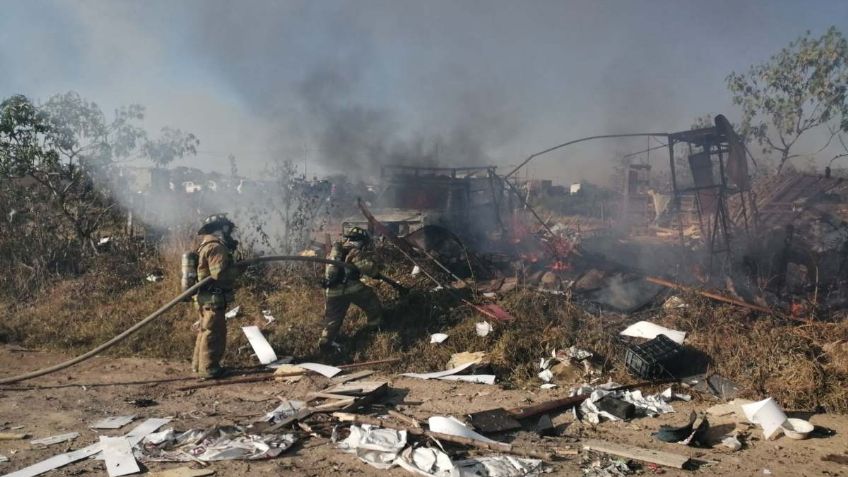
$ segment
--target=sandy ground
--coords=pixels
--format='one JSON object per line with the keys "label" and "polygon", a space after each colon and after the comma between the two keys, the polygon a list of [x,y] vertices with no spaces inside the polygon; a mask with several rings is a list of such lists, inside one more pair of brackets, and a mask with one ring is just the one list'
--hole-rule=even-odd
{"label": "sandy ground", "polygon": [[[71,369],[18,385],[0,386],[0,423],[5,427],[24,426],[19,430],[37,438],[75,431],[81,434],[75,441],[39,449],[25,441],[0,441],[0,453],[11,460],[0,464],[0,471],[4,474],[68,450],[77,449],[97,441],[99,435],[123,435],[133,424],[119,430],[98,432],[87,428],[93,421],[106,416],[136,414],[140,418],[173,416],[172,426],[179,430],[229,424],[246,424],[277,406],[280,397],[303,398],[309,392],[323,389],[328,382],[322,377],[308,377],[295,384],[272,383],[231,385],[192,391],[176,391],[179,387],[196,381],[179,377],[189,376],[188,364],[146,359],[97,357]],[[848,453],[848,415],[813,415],[810,422],[835,430],[835,436],[798,441],[783,436],[773,441],[763,441],[760,430],[751,427],[746,447],[735,454],[718,446],[708,450],[658,442],[649,435],[661,425],[683,423],[691,410],[703,410],[715,403],[696,399],[689,403],[675,402],[675,413],[625,422],[605,422],[594,428],[575,421],[568,412],[555,416],[560,436],[542,439],[529,430],[495,438],[537,446],[541,444],[578,448],[579,437],[601,439],[688,455],[701,463],[695,470],[661,469],[664,475],[762,476],[765,468],[773,475],[823,476],[848,475],[848,467],[820,460],[823,455]],[[496,407],[511,407],[566,396],[568,389],[538,390],[503,390],[496,386],[426,381],[382,375],[391,385],[390,400],[409,403],[398,408],[407,414],[424,420],[431,415],[453,415],[461,418],[464,414]],[[211,463],[219,476],[286,475],[318,476],[353,475],[412,476],[400,468],[381,471],[335,449],[327,438],[309,437],[278,458],[272,460],[246,462],[232,461]],[[8,346],[0,348],[1,374],[6,376],[55,363],[66,357],[59,354],[21,350]],[[582,475],[582,468],[598,456],[584,454],[550,462],[551,475]],[[102,461],[85,460],[54,471],[47,475],[106,475]],[[715,434],[731,431],[737,426],[734,418],[710,418]],[[152,398],[159,404],[140,409],[124,401],[139,398]],[[151,463],[148,470],[152,471],[185,465]],[[656,473],[646,466],[641,471],[646,474]]]}

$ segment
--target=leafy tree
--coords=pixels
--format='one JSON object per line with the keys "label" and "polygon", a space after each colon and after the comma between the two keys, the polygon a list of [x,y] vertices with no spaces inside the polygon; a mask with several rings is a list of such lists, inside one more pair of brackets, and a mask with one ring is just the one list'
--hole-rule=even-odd
{"label": "leafy tree", "polygon": [[745,73],[731,73],[726,80],[733,97],[733,102],[742,107],[742,121],[739,133],[744,137],[756,139],[763,148],[763,153],[776,153],[780,156],[777,170],[779,174],[788,161],[801,155],[794,152],[798,141],[806,132],[825,126],[831,135],[819,152],[827,148],[834,136],[848,129],[848,42],[839,30],[832,26],[819,38],[811,37],[810,32],[792,42],[766,62],[752,67]]}
{"label": "leafy tree", "polygon": [[176,159],[189,155],[196,155],[199,141],[194,134],[181,132],[182,130],[166,127],[162,128],[160,137],[154,140],[147,140],[144,144],[142,148],[143,155],[146,157],[158,167],[166,167]]}

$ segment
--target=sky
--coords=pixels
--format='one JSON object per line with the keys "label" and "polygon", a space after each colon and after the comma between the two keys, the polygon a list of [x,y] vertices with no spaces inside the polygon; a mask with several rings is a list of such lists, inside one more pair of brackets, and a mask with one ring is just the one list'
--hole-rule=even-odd
{"label": "sky", "polygon": [[[416,0],[219,1],[215,0],[76,1],[2,0],[0,18],[0,98],[21,93],[39,101],[73,89],[108,112],[127,103],[146,106],[145,127],[154,132],[167,125],[194,133],[200,140],[198,155],[175,164],[229,171],[228,155],[235,155],[240,172],[258,177],[271,158],[290,159],[309,174],[341,173],[364,178],[379,176],[379,165],[394,162],[451,165],[497,165],[503,172],[533,153],[569,140],[596,134],[676,131],[688,128],[696,117],[723,112],[734,123],[740,116],[725,85],[725,76],[763,61],[807,30],[819,35],[832,24],[848,33],[848,2],[840,0],[781,1],[595,0],[578,1]],[[613,158],[657,144],[642,138],[588,143],[539,157],[523,173],[564,183],[586,180],[602,182],[610,175]]]}

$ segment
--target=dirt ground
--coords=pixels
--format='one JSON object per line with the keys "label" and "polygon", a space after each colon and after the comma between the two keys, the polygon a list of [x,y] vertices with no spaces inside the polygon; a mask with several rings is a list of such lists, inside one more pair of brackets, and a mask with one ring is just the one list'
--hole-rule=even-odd
{"label": "dirt ground", "polygon": [[[106,416],[134,414],[141,418],[173,416],[172,426],[178,430],[229,424],[246,424],[277,406],[280,397],[302,399],[308,392],[320,390],[328,383],[323,377],[308,377],[295,384],[276,383],[240,384],[181,392],[175,388],[196,382],[189,377],[189,363],[149,359],[96,357],[74,368],[17,385],[0,386],[0,424],[4,428],[23,426],[19,431],[36,438],[77,431],[81,436],[72,442],[36,449],[25,440],[0,441],[0,454],[8,457],[10,462],[0,463],[0,472],[5,474],[60,453],[97,442],[99,432],[87,428],[93,421]],[[696,398],[691,402],[674,402],[675,413],[625,422],[605,422],[594,428],[574,421],[569,411],[553,417],[560,436],[542,439],[530,431],[495,438],[536,446],[542,444],[579,449],[579,437],[607,440],[688,455],[699,464],[695,470],[660,469],[666,475],[752,476],[756,475],[795,476],[848,475],[848,466],[820,460],[824,455],[848,453],[848,415],[805,415],[815,424],[836,431],[834,436],[798,441],[782,436],[773,441],[762,440],[760,429],[738,426],[751,431],[745,447],[735,454],[718,446],[708,450],[658,442],[649,435],[662,424],[681,424],[692,409],[702,411],[715,403]],[[398,406],[404,413],[422,419],[435,415],[451,415],[461,418],[466,414],[495,407],[512,407],[566,396],[569,389],[535,390],[504,390],[495,386],[402,378],[378,373],[379,379],[388,380],[392,389],[388,400],[407,403]],[[218,476],[287,475],[317,476],[350,475],[412,476],[400,467],[384,471],[374,469],[353,456],[336,450],[327,438],[309,437],[276,459],[264,461],[225,461],[210,464]],[[4,346],[0,348],[1,375],[8,376],[58,362],[68,356]],[[599,456],[583,454],[549,462],[551,475],[583,475],[582,469]],[[47,475],[106,475],[103,461],[82,460]],[[714,432],[721,434],[734,430],[735,418],[709,418]],[[155,399],[157,405],[140,409],[125,401],[139,398]],[[153,471],[186,465],[151,463],[148,470]],[[134,424],[116,431],[101,431],[102,435],[122,435]],[[642,474],[655,473],[645,465]]]}

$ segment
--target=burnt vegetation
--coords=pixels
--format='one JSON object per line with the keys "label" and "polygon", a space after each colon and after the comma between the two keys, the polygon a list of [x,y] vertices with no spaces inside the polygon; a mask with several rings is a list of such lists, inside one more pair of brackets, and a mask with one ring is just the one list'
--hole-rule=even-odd
{"label": "burnt vegetation", "polygon": [[[426,272],[459,290],[436,289],[389,241],[377,244],[390,274],[415,292],[400,297],[387,285],[376,285],[387,308],[385,325],[377,334],[361,334],[366,318],[357,310],[344,326],[343,360],[350,362],[401,356],[398,369],[421,371],[443,369],[452,353],[486,351],[497,378],[511,387],[537,386],[538,358],[572,345],[595,352],[606,375],[620,382],[633,381],[622,365],[626,343],[613,330],[642,318],[688,332],[687,345],[705,354],[708,368],[738,383],[747,397],[771,395],[790,408],[848,411],[848,371],[844,361],[848,268],[848,193],[841,195],[837,156],[826,181],[815,171],[792,171],[793,160],[816,155],[798,153],[798,137],[821,129],[828,144],[844,144],[847,125],[848,48],[835,28],[819,39],[804,36],[766,63],[727,78],[735,102],[743,108],[738,142],[764,147],[752,176],[755,206],[771,221],[761,234],[771,239],[732,244],[744,259],[722,262],[701,281],[700,267],[677,261],[681,253],[711,263],[693,244],[718,227],[696,220],[707,198],[697,191],[687,197],[694,212],[684,230],[682,205],[665,216],[655,196],[668,193],[669,171],[642,178],[648,168],[630,153],[618,166],[619,182],[609,189],[586,184],[567,190],[542,181],[505,181],[492,172],[468,180],[485,184],[495,214],[473,250],[462,248],[450,271],[462,270],[469,287],[439,268],[428,265]],[[381,194],[343,175],[312,180],[299,176],[291,160],[270,160],[262,182],[241,177],[234,157],[229,174],[202,175],[169,165],[196,152],[200,141],[192,134],[167,127],[153,137],[140,126],[145,110],[135,104],[109,114],[72,92],[38,103],[19,95],[0,102],[0,270],[0,341],[81,352],[119,333],[178,293],[178,255],[191,248],[195,224],[202,215],[226,210],[238,225],[242,255],[309,253],[323,255],[345,221],[362,220],[354,204],[357,197],[380,204]],[[259,324],[279,355],[308,356],[316,351],[322,311],[321,268],[309,265],[274,265],[249,268],[236,295],[241,312],[231,323]],[[775,311],[768,314],[716,303],[691,292],[679,294],[686,307],[662,308],[671,291],[658,291],[632,309],[611,306],[618,285],[632,283],[641,266],[693,276],[693,285],[720,289],[737,298]],[[193,313],[187,305],[167,315],[110,352],[183,359],[191,345]],[[474,325],[483,318],[465,302],[485,303],[485,287],[497,292],[498,303],[517,320],[498,324],[490,335],[478,336]],[[687,181],[698,181],[692,150],[672,149],[670,159]],[[230,332],[227,363],[251,364],[253,358],[242,336]],[[654,254],[625,242],[633,229],[669,239],[653,244],[664,252]],[[126,163],[141,158],[155,165],[142,195]],[[468,207],[451,183],[439,199],[450,207]],[[428,343],[430,333],[445,332],[451,337],[437,348]],[[399,235],[411,232],[405,216],[391,225]],[[741,203],[731,200],[727,214],[738,222]],[[423,178],[397,188],[410,197]],[[446,183],[444,170],[426,176],[434,184]],[[446,260],[449,248],[429,247],[428,251]],[[699,120],[692,131],[710,129],[712,121]],[[820,194],[796,194],[798,189],[819,187]],[[277,319],[269,324],[261,317],[265,309]],[[526,213],[531,210],[543,219],[541,225]],[[482,216],[452,218],[467,223]]]}

